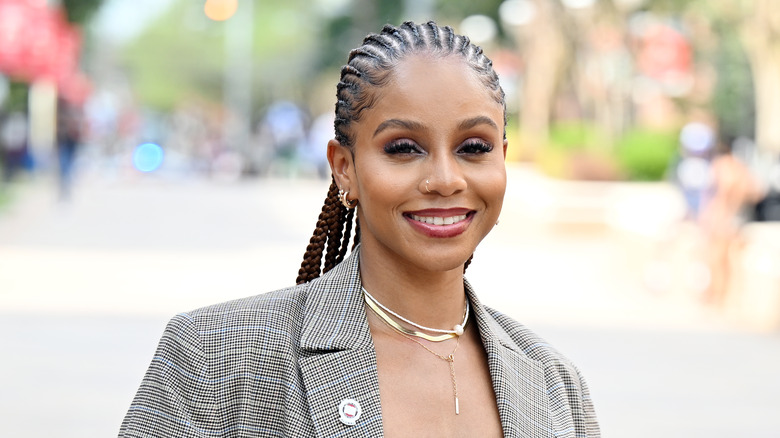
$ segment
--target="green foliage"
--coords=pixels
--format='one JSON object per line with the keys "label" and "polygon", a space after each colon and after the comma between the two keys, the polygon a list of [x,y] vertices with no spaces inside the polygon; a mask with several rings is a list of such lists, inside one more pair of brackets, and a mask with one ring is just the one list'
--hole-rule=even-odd
{"label": "green foliage", "polygon": [[667,132],[637,129],[628,133],[620,140],[616,151],[618,162],[629,179],[643,181],[655,181],[663,179],[665,174],[677,152],[678,145],[676,132]]}
{"label": "green foliage", "polygon": [[168,12],[152,25],[123,52],[123,59],[141,101],[154,108],[163,109],[170,109],[187,96],[196,95],[208,99],[218,99],[221,94],[221,85],[220,81],[224,56],[222,51],[223,37],[221,33],[208,28],[197,28],[197,22],[193,23],[194,11],[181,1],[175,3]]}
{"label": "green foliage", "polygon": [[593,124],[582,121],[567,121],[553,124],[550,129],[550,147],[561,150],[572,150],[595,149],[606,146],[603,140],[605,138]]}
{"label": "green foliage", "polygon": [[718,121],[720,134],[723,139],[734,138],[740,136],[753,137],[755,125],[755,101],[752,77],[748,60],[743,47],[735,30],[725,25],[719,25],[718,30],[721,37],[713,58],[715,67],[718,72],[718,79],[713,93],[712,102],[713,111],[717,117]]}
{"label": "green foliage", "polygon": [[27,112],[28,103],[29,87],[28,83],[18,82],[10,82],[9,86],[8,95],[3,105],[3,108],[0,108],[0,112]]}
{"label": "green foliage", "polygon": [[[191,97],[213,101],[222,100],[225,72],[226,45],[225,36],[226,26],[235,25],[232,21],[216,22],[208,19],[203,12],[203,2],[179,0],[173,3],[169,10],[148,27],[141,36],[124,48],[122,58],[141,101],[158,110],[169,110],[184,100]],[[252,70],[252,95],[255,102],[282,96],[300,98],[316,68],[314,49],[317,39],[313,13],[304,0],[265,0],[253,3],[252,54],[245,65]]]}
{"label": "green foliage", "polygon": [[[10,204],[11,199],[7,189],[5,189],[0,183],[0,214],[2,214]],[[0,163],[2,163],[2,160],[0,160]]]}
{"label": "green foliage", "polygon": [[[692,5],[695,5],[702,0],[648,0],[645,4],[645,8],[661,13],[678,13],[685,10]],[[723,0],[715,0],[719,2]]]}
{"label": "green foliage", "polygon": [[402,17],[403,9],[403,0],[371,1],[367,0],[355,1],[352,9],[348,15],[341,15],[326,19],[322,28],[322,37],[315,66],[318,70],[339,68],[346,63],[349,51],[358,46],[367,34],[379,32],[384,24],[392,24],[397,25],[406,18]]}
{"label": "green foliage", "polygon": [[101,6],[104,0],[60,0],[65,10],[69,22],[80,25],[85,24]]}
{"label": "green foliage", "polygon": [[353,37],[353,25],[354,19],[350,16],[338,16],[326,22],[323,33],[323,38],[325,42],[318,53],[318,57],[316,62],[319,68],[327,69],[338,68],[346,63],[348,51],[356,45],[357,41],[352,41]]}
{"label": "green foliage", "polygon": [[445,18],[438,24],[457,27],[459,23],[452,20],[460,20],[471,15],[485,15],[492,18],[498,24],[499,38],[504,37],[502,25],[500,27],[500,18],[498,14],[499,8],[503,0],[488,0],[476,1],[472,0],[468,1],[437,0],[436,5],[437,15]]}

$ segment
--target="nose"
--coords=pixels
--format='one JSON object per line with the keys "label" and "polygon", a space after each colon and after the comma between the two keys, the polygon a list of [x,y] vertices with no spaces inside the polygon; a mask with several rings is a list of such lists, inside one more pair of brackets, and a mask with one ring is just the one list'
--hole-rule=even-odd
{"label": "nose", "polygon": [[427,175],[422,179],[421,192],[425,194],[431,194],[435,193],[441,196],[451,196],[466,189],[467,183],[462,167],[455,156],[451,153],[444,153],[440,154],[433,154],[427,167]]}

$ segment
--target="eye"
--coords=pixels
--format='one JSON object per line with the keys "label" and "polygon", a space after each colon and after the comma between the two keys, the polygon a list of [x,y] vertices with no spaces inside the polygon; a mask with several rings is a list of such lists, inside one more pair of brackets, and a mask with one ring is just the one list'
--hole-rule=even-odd
{"label": "eye", "polygon": [[491,152],[493,148],[492,144],[479,140],[474,139],[470,139],[463,144],[459,147],[457,152],[460,154],[474,155],[478,155],[487,153]]}
{"label": "eye", "polygon": [[404,154],[409,155],[423,153],[420,147],[412,142],[408,140],[399,140],[386,145],[384,148],[385,153],[392,155],[397,155]]}

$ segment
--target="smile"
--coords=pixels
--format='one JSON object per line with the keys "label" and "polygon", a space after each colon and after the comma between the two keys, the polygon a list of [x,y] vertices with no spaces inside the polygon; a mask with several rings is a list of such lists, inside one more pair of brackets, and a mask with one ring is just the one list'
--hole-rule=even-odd
{"label": "smile", "polygon": [[413,229],[426,236],[434,238],[451,238],[459,235],[465,232],[469,227],[474,218],[476,211],[465,208],[456,208],[444,209],[434,208],[405,213],[404,216]]}
{"label": "smile", "polygon": [[461,215],[449,216],[420,216],[412,214],[410,215],[413,220],[425,223],[431,225],[435,225],[439,226],[446,225],[450,225],[466,220],[467,216],[466,214]]}

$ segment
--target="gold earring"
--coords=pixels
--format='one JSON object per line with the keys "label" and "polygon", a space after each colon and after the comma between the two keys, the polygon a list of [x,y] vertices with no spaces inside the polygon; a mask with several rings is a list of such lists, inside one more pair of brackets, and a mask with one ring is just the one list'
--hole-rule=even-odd
{"label": "gold earring", "polygon": [[341,189],[339,189],[338,197],[343,206],[348,209],[352,209],[356,207],[357,205],[357,199],[354,200],[350,202],[348,198],[349,191],[345,191]]}

